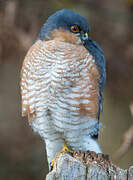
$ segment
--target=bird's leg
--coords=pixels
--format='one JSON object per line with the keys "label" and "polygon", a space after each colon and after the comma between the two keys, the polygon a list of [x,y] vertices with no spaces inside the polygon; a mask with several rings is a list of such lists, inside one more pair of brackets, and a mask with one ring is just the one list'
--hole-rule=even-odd
{"label": "bird's leg", "polygon": [[[60,152],[57,153],[60,154],[64,152],[67,152],[74,153],[74,151],[69,149],[67,146],[65,140],[64,142],[64,146]],[[55,160],[54,158],[50,164],[50,166],[51,170],[52,170],[54,166],[54,162]]]}
{"label": "bird's leg", "polygon": [[54,133],[53,137],[52,135],[53,139],[52,140],[50,139],[51,140],[47,139],[45,141],[47,154],[47,158],[49,166],[49,170],[51,170],[53,165],[53,161],[55,158],[57,153],[61,151],[60,150],[63,148],[64,144],[64,140],[60,137],[60,135]]}

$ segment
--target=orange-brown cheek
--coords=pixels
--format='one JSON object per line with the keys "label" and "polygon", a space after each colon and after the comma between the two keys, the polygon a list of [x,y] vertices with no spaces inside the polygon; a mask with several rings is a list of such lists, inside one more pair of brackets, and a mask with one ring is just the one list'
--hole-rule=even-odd
{"label": "orange-brown cheek", "polygon": [[77,37],[77,35],[73,33],[66,30],[60,29],[56,30],[46,39],[51,40],[60,40],[60,41],[69,43],[74,44],[81,44],[81,41],[79,37]]}

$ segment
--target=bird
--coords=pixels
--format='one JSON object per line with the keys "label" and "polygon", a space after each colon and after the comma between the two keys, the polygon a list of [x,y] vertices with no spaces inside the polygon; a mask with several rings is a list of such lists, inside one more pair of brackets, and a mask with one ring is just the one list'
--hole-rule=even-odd
{"label": "bird", "polygon": [[44,141],[46,147],[47,157],[49,168],[57,153],[65,151],[72,152],[77,150],[86,151],[94,151],[97,153],[101,153],[102,151],[97,141],[100,127],[100,115],[103,110],[104,90],[106,79],[106,63],[103,51],[100,47],[90,36],[90,27],[86,18],[78,13],[68,9],[61,9],[48,17],[47,21],[44,23],[35,41],[28,51],[24,59],[21,70],[21,80],[20,84],[21,88],[22,116],[27,116],[29,123],[33,130],[39,134]]}

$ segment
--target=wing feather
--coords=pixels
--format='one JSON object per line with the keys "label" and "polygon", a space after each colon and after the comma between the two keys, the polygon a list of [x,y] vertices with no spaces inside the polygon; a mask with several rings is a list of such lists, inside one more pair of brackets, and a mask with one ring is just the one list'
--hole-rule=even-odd
{"label": "wing feather", "polygon": [[42,44],[43,43],[39,40],[30,48],[25,58],[22,66],[21,75],[21,89],[22,107],[22,116],[24,116],[28,115],[28,119],[30,120],[35,116],[36,112],[36,107],[39,99],[36,97],[39,97],[40,93],[40,89],[41,89],[40,85],[36,84],[41,81],[36,81],[40,79],[39,77],[40,75],[38,72],[36,67],[38,66],[39,69],[40,65],[40,62],[38,57],[40,53],[39,52],[41,48]]}

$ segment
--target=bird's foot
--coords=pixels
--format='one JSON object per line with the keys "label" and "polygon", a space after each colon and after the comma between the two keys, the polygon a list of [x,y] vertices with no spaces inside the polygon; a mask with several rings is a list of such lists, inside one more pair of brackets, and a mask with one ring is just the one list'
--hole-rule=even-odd
{"label": "bird's foot", "polygon": [[[66,142],[64,142],[64,146],[61,151],[56,154],[62,154],[60,153],[67,152],[74,153],[74,151],[69,149],[66,144]],[[50,164],[50,171],[52,171],[55,163],[55,159],[54,158]]]}
{"label": "bird's foot", "polygon": [[66,142],[64,142],[64,147],[63,148],[59,153],[59,154],[65,152],[75,153],[74,152],[74,151],[69,149],[66,144]]}
{"label": "bird's foot", "polygon": [[52,171],[54,166],[54,162],[55,160],[54,158],[50,164],[50,171]]}

